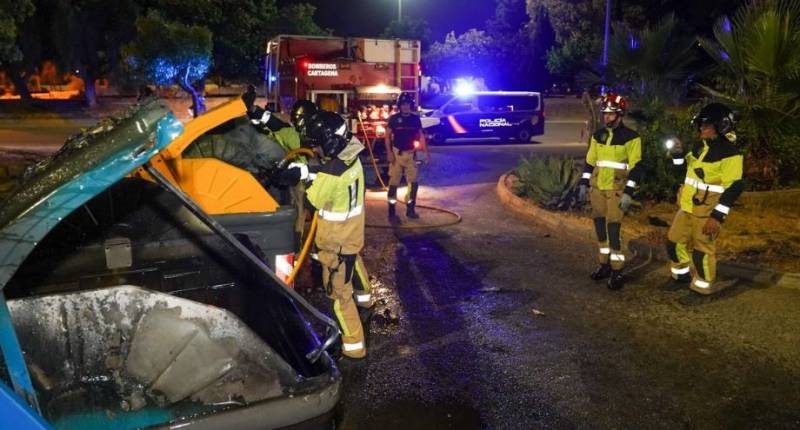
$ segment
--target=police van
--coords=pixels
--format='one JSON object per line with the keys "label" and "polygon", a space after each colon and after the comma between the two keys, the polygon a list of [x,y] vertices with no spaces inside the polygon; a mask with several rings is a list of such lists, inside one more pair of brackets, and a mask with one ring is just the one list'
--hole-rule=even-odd
{"label": "police van", "polygon": [[544,134],[544,104],[540,92],[502,91],[479,91],[466,94],[452,96],[439,106],[423,113],[422,122],[428,140],[432,143],[443,143],[450,138],[485,138],[514,139],[520,142],[529,142],[532,137]]}

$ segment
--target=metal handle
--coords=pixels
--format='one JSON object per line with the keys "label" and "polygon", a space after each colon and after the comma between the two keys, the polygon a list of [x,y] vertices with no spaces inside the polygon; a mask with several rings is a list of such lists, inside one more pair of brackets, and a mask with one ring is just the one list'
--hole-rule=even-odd
{"label": "metal handle", "polygon": [[332,345],[341,334],[337,323],[318,310],[280,279],[269,267],[238,240],[223,226],[211,217],[182,191],[170,182],[156,169],[149,162],[143,168],[164,188],[178,197],[188,209],[212,230],[219,235],[238,252],[282,287],[282,291],[299,304],[328,327],[325,340],[315,349],[305,355],[312,363],[317,361],[324,351]]}

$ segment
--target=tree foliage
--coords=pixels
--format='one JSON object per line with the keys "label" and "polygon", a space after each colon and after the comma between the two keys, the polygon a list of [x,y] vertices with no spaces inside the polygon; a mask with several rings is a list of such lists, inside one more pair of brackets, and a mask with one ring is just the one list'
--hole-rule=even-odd
{"label": "tree foliage", "polygon": [[448,79],[452,79],[463,76],[485,76],[490,74],[493,68],[491,62],[494,44],[493,39],[483,31],[471,29],[457,37],[453,31],[448,34],[443,42],[436,42],[432,44],[425,58],[425,67],[429,74]]}
{"label": "tree foliage", "polygon": [[392,20],[379,37],[387,38],[410,39],[420,40],[424,49],[428,47],[431,41],[431,31],[429,23],[425,19],[407,18],[402,21]]}
{"label": "tree foliage", "polygon": [[0,0],[0,65],[16,62],[22,60],[22,54],[17,41],[20,26],[28,16],[32,15],[35,9],[33,2],[30,0]]}
{"label": "tree foliage", "polygon": [[143,15],[155,10],[167,19],[185,24],[206,27],[214,34],[213,43],[213,56],[216,60],[211,72],[231,79],[240,78],[251,79],[258,76],[258,68],[262,61],[266,41],[280,33],[319,35],[326,33],[313,21],[315,7],[304,3],[292,4],[278,9],[275,0],[238,0],[233,8],[228,0],[197,0],[177,2],[173,0],[136,0],[141,5]]}
{"label": "tree foliage", "polygon": [[191,85],[206,75],[211,65],[212,45],[212,32],[205,27],[194,25],[187,25],[166,20],[157,13],[153,12],[136,20],[137,36],[133,41],[121,48],[129,71],[146,81],[161,85],[176,83],[192,95],[196,114],[201,113],[203,109],[201,96]]}
{"label": "tree foliage", "polygon": [[752,132],[752,138],[746,141],[750,153],[748,159],[750,179],[765,187],[775,186],[780,180],[787,181],[800,173],[800,163],[797,155],[800,149],[800,0],[765,0],[752,2],[742,7],[731,17],[723,16],[715,23],[713,39],[701,38],[701,45],[717,65],[716,71],[724,77],[714,87],[702,86],[708,93],[732,105],[745,120]]}

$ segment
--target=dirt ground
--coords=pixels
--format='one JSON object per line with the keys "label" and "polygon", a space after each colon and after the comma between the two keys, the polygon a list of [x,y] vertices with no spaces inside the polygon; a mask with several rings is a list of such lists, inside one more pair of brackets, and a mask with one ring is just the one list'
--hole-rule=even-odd
{"label": "dirt ground", "polygon": [[[800,213],[780,210],[764,210],[746,205],[734,207],[722,228],[718,241],[719,259],[751,264],[789,272],[800,272]],[[651,242],[662,244],[677,209],[677,204],[672,203],[644,204],[641,210],[631,214],[625,221],[641,236]]]}

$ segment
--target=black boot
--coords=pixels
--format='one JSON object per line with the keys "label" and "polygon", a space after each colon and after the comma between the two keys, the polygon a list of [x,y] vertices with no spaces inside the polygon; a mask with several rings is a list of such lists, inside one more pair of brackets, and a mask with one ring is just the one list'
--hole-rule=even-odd
{"label": "black boot", "polygon": [[613,270],[607,284],[608,289],[613,290],[617,290],[621,289],[624,285],[624,278],[621,270]]}
{"label": "black boot", "polygon": [[596,281],[604,279],[610,277],[612,272],[610,264],[604,263],[598,266],[595,271],[590,274],[590,278]]}
{"label": "black boot", "polygon": [[397,186],[389,186],[387,195],[388,199],[388,217],[390,224],[398,224],[400,221],[396,214],[396,206]]}
{"label": "black boot", "polygon": [[688,288],[692,278],[688,273],[684,275],[679,275],[677,279],[670,277],[670,279],[659,287],[662,291],[669,291],[671,292],[680,290],[684,288]]}
{"label": "black boot", "polygon": [[406,210],[406,217],[413,219],[418,219],[419,215],[415,212],[415,208],[418,189],[418,182],[414,182],[410,184],[410,192]]}

